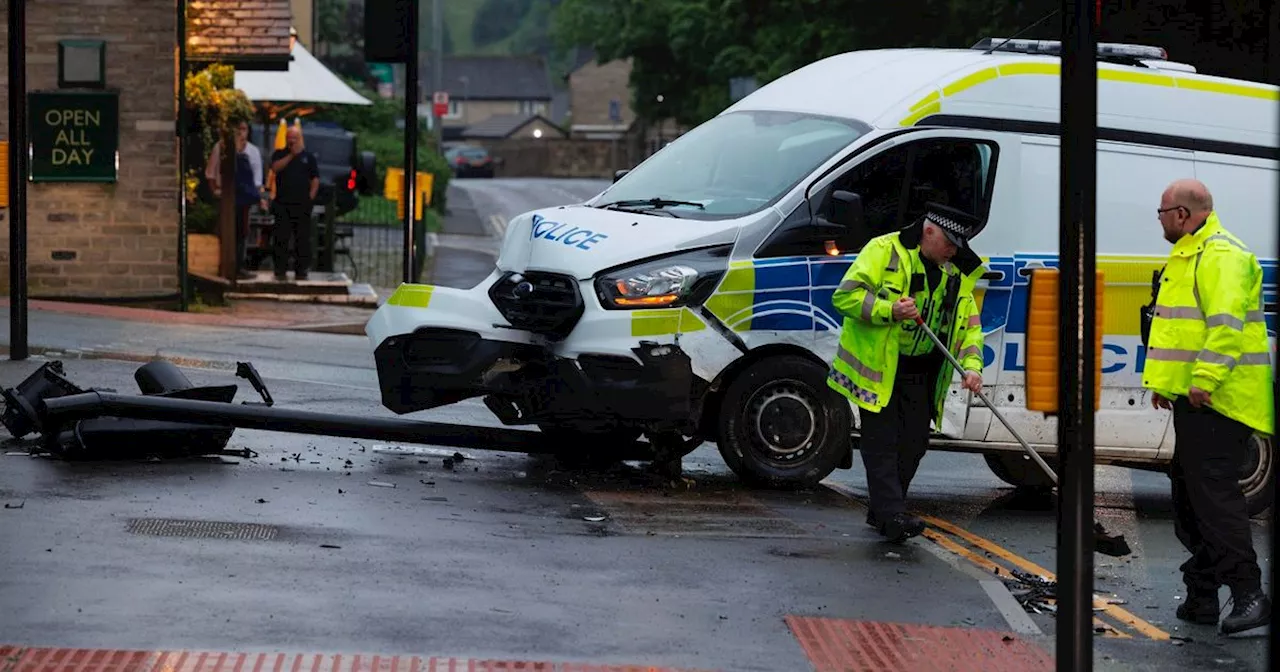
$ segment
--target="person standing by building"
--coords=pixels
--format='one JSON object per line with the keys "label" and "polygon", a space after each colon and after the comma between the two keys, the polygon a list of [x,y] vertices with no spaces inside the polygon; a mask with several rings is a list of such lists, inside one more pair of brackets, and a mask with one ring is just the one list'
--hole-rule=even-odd
{"label": "person standing by building", "polygon": [[928,447],[931,422],[941,428],[943,404],[955,371],[915,321],[920,316],[964,367],[963,386],[970,391],[981,391],[983,364],[981,323],[973,292],[985,269],[967,243],[980,229],[980,219],[955,209],[930,202],[924,216],[905,229],[871,239],[859,253],[833,295],[833,306],[844,318],[840,341],[827,384],[860,408],[860,448],[870,495],[868,523],[891,541],[899,542],[924,532],[925,522],[906,511],[906,492]]}
{"label": "person standing by building", "polygon": [[277,281],[286,281],[291,243],[295,251],[294,262],[295,280],[306,280],[310,269],[314,235],[312,223],[312,209],[319,187],[319,175],[315,157],[305,148],[300,127],[289,127],[286,136],[287,148],[274,151],[271,157],[271,169],[275,176],[276,193],[273,208],[275,219],[273,234],[273,270]]}
{"label": "person standing by building", "polygon": [[1180,619],[1202,624],[1217,624],[1220,613],[1218,588],[1228,586],[1234,608],[1221,624],[1221,631],[1228,635],[1269,624],[1270,600],[1262,591],[1261,572],[1253,545],[1246,501],[1238,480],[1255,433],[1272,435],[1274,422],[1271,356],[1262,303],[1262,269],[1255,255],[1219,221],[1209,189],[1198,180],[1186,179],[1173,182],[1163,192],[1157,214],[1166,240],[1174,245],[1159,279],[1148,336],[1143,386],[1152,391],[1152,406],[1172,410],[1176,442],[1170,473],[1175,516],[1175,534],[1192,556],[1180,567],[1189,597],[1175,612]]}
{"label": "person standing by building", "polygon": [[[239,279],[249,279],[254,277],[247,267],[246,259],[249,228],[248,217],[249,209],[257,203],[265,212],[267,205],[264,189],[263,165],[260,149],[249,141],[249,124],[242,120],[237,126],[235,134],[236,154],[235,186],[236,272]],[[206,168],[205,174],[212,193],[218,199],[221,195],[221,160],[222,140],[213,145]]]}

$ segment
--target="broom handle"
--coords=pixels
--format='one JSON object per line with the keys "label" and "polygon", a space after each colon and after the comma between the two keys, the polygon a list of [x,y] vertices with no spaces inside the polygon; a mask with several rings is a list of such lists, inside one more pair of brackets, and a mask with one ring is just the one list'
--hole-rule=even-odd
{"label": "broom handle", "polygon": [[[1038,464],[1051,479],[1055,485],[1059,484],[1056,474],[1048,464],[1030,446],[1012,426],[990,400],[980,390],[975,393],[994,415],[1017,440],[1030,457]],[[927,325],[918,314],[915,320],[918,326],[926,333],[955,369],[963,373],[963,367],[950,352],[947,348]]]}

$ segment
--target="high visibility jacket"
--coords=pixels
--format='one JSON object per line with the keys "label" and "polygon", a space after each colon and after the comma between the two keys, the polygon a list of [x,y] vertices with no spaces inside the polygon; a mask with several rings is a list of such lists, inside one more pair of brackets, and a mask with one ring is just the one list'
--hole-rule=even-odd
{"label": "high visibility jacket", "polygon": [[1193,385],[1211,394],[1211,408],[1262,433],[1273,434],[1274,421],[1271,355],[1263,309],[1262,270],[1256,256],[1236,237],[1223,227],[1216,213],[1212,213],[1196,233],[1184,236],[1175,244],[1161,274],[1145,359],[1143,386],[1170,399],[1186,395]]}
{"label": "high visibility jacket", "polygon": [[[983,371],[983,339],[979,310],[972,293],[984,270],[980,260],[971,251],[961,250],[952,261],[943,265],[939,286],[929,287],[919,253],[919,225],[910,229],[873,238],[866,244],[842,279],[833,297],[834,308],[844,317],[839,346],[829,372],[827,384],[866,411],[879,412],[887,405],[893,390],[904,330],[918,330],[914,321],[893,321],[892,305],[906,294],[914,298],[921,315],[967,371]],[[944,399],[955,371],[944,359],[934,391],[932,418],[936,427],[941,428]],[[926,314],[923,308],[932,299],[934,314]]]}

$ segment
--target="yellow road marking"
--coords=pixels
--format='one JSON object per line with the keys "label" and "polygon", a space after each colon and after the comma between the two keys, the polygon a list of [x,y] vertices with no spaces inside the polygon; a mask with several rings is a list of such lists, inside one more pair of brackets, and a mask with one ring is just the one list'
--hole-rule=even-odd
{"label": "yellow road marking", "polygon": [[[1004,548],[995,543],[944,520],[931,516],[917,514],[929,525],[951,534],[978,548],[1023,570],[1056,582],[1056,575],[1043,567]],[[1094,597],[1093,606],[1148,638],[1159,641],[1165,641],[1171,638],[1169,634],[1117,605],[1107,603],[1104,599]],[[981,556],[933,530],[927,529],[923,536],[947,551],[965,558],[983,570],[997,574],[1011,574],[1008,570],[987,558]],[[855,492],[840,484],[823,480],[823,485],[857,502]],[[1113,626],[1101,620],[1095,614],[1094,625],[1114,630]],[[1129,634],[1117,631],[1117,636],[1129,638]]]}
{"label": "yellow road marking", "polygon": [[[948,522],[931,516],[920,516],[926,523],[936,526],[964,539],[974,545],[1030,572],[1042,575],[1053,581],[1057,580],[1055,574],[1030,561],[1010,552],[996,544]],[[1124,609],[1095,596],[1093,603],[1095,607],[1101,607],[1103,611],[1117,620],[1128,625],[1149,638],[1162,641],[1170,638],[1169,634]]]}

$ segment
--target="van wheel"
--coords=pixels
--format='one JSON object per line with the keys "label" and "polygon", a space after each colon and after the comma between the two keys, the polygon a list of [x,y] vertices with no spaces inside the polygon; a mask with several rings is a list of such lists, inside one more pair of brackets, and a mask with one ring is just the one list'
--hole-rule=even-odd
{"label": "van wheel", "polygon": [[807,358],[796,356],[776,356],[758,361],[741,372],[725,390],[720,410],[717,447],[727,465],[743,480],[754,485],[778,488],[795,488],[815,485],[837,468],[850,449],[851,410],[848,401],[826,385],[827,369]]}
{"label": "van wheel", "polygon": [[[1017,453],[1005,453],[985,454],[984,457],[990,469],[1001,480],[1018,488],[1043,489],[1050,489],[1054,487],[1054,483],[1044,471],[1028,456],[1022,452]],[[1051,469],[1057,470],[1056,461],[1042,455],[1042,457]]]}
{"label": "van wheel", "polygon": [[1273,477],[1274,465],[1273,441],[1254,433],[1250,443],[1250,448],[1240,483],[1246,499],[1247,508],[1250,516],[1255,517],[1262,515],[1272,507],[1274,495]]}

